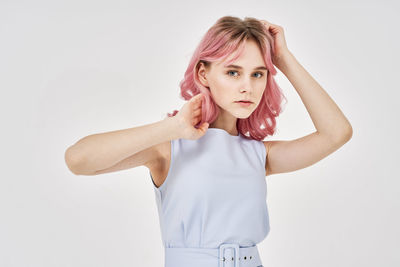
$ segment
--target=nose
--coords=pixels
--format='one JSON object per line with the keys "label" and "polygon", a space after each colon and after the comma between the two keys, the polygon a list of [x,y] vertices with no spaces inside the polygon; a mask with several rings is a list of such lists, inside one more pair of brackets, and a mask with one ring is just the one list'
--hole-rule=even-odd
{"label": "nose", "polygon": [[246,78],[244,79],[243,80],[243,84],[242,82],[240,89],[241,87],[240,91],[243,92],[250,92],[252,91],[252,87],[250,78]]}

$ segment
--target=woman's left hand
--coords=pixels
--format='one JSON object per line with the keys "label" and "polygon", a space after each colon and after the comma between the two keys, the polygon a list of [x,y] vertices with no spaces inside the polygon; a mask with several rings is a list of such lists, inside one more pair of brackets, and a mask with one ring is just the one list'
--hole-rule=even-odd
{"label": "woman's left hand", "polygon": [[274,65],[275,65],[279,64],[279,60],[283,58],[283,56],[291,52],[288,50],[284,34],[284,31],[282,27],[278,25],[273,24],[265,20],[259,20],[263,23],[267,30],[272,36],[274,40],[274,45],[273,43],[274,49],[273,58],[272,58]]}

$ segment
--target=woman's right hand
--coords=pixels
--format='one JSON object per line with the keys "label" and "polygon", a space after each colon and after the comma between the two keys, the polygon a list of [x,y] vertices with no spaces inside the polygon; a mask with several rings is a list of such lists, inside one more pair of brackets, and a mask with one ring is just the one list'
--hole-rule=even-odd
{"label": "woman's right hand", "polygon": [[204,101],[204,97],[202,93],[199,93],[186,102],[175,116],[177,123],[177,131],[179,131],[179,135],[181,138],[194,140],[198,139],[204,135],[208,129],[209,123],[205,122],[197,128],[193,127],[201,121],[202,117],[202,101]]}

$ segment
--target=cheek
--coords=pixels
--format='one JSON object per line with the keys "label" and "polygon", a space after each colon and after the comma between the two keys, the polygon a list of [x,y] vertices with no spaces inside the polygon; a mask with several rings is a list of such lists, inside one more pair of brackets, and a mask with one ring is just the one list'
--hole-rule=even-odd
{"label": "cheek", "polygon": [[232,80],[227,77],[223,75],[219,75],[218,78],[215,79],[215,86],[221,90],[227,90],[228,88],[232,88],[233,83],[234,84]]}
{"label": "cheek", "polygon": [[264,92],[264,88],[262,88],[257,94],[257,98],[259,102],[260,102],[263,96]]}
{"label": "cheek", "polygon": [[254,92],[254,97],[256,100],[258,104],[261,100],[265,91],[265,86],[259,85],[261,86],[258,86]]}
{"label": "cheek", "polygon": [[225,102],[230,99],[232,89],[233,89],[235,84],[230,81],[230,80],[223,77],[217,77],[219,78],[213,80],[212,86],[212,90],[214,95],[217,96],[220,101]]}
{"label": "cheek", "polygon": [[264,92],[266,88],[267,83],[266,82],[265,80],[264,82],[260,82],[260,83],[257,87],[257,94],[262,95]]}

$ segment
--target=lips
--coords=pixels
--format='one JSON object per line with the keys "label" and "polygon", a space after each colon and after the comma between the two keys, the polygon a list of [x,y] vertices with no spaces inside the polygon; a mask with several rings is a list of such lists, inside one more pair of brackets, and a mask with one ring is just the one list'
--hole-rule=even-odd
{"label": "lips", "polygon": [[241,101],[236,101],[234,102],[243,103],[254,103],[252,101],[246,100],[239,100]]}

